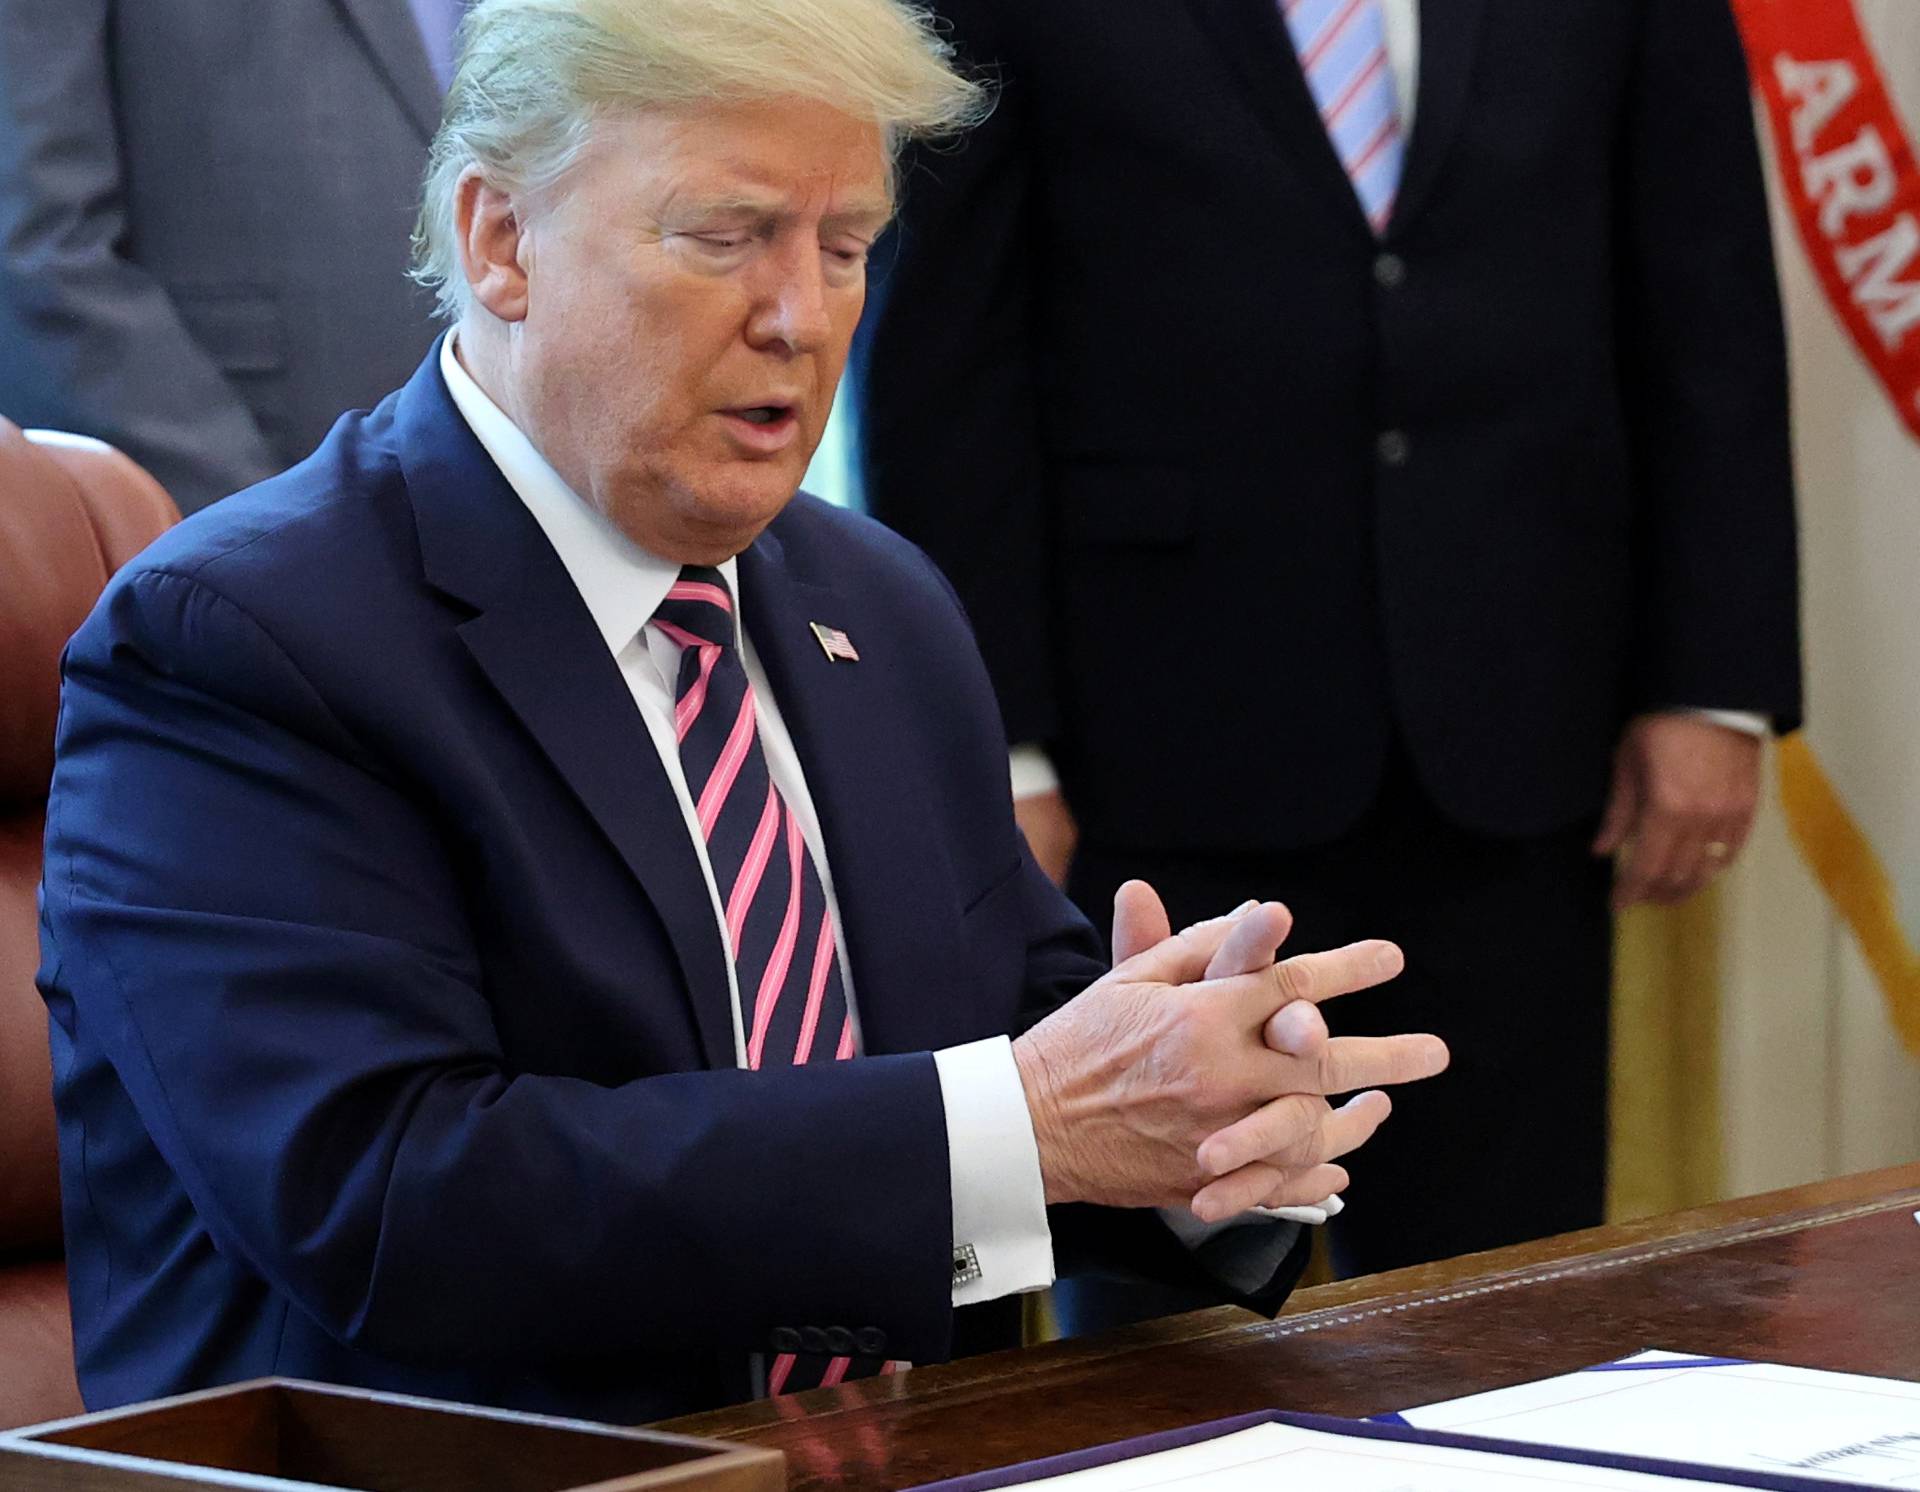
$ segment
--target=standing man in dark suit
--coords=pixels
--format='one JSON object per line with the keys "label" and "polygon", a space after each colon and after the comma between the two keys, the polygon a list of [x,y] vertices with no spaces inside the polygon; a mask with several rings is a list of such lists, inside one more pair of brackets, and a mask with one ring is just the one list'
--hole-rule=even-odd
{"label": "standing man in dark suit", "polygon": [[[1354,925],[1385,928],[1408,949],[1408,974],[1351,1022],[1413,1022],[1454,1040],[1457,1078],[1417,1093],[1354,1171],[1369,1198],[1334,1234],[1346,1271],[1375,1270],[1599,1222],[1603,1191],[1611,905],[1686,897],[1737,853],[1755,805],[1761,734],[1799,719],[1795,557],[1781,328],[1743,58],[1726,0],[1178,0],[1153,6],[936,0],[964,56],[1004,85],[996,116],[958,149],[926,153],[908,179],[897,253],[862,375],[870,508],[941,563],[970,609],[1009,725],[1021,819],[1041,859],[1094,909],[1130,874],[1152,879],[1175,913],[1248,894],[1287,900],[1308,941],[1340,942]],[[1560,1097],[1550,1123],[1510,1125],[1545,1094]]]}
{"label": "standing man in dark suit", "polygon": [[406,377],[432,339],[431,299],[406,279],[408,245],[428,143],[437,123],[461,0],[0,0],[0,411],[15,421],[81,431],[113,442],[151,470],[187,512],[277,472],[310,451],[342,409],[371,403]]}
{"label": "standing man in dark suit", "polygon": [[1392,977],[1399,952],[1377,941],[1275,965],[1284,912],[1260,905],[1174,935],[1150,890],[1131,887],[1115,920],[1113,973],[1086,924],[1025,854],[1004,789],[1003,733],[963,614],[926,559],[883,527],[795,492],[827,417],[865,292],[865,252],[890,214],[894,140],[965,121],[976,103],[916,14],[890,0],[813,0],[803,23],[763,0],[487,0],[475,10],[424,194],[422,258],[456,325],[395,396],[340,421],[310,460],[187,521],[121,573],[69,650],[41,906],[81,1387],[95,1406],[273,1372],[633,1422],[992,1342],[1089,1230],[1107,1259],[1270,1310],[1300,1267],[1299,1218],[1345,1185],[1337,1165],[1387,1114],[1375,1084],[1435,1073],[1447,1055],[1433,1037],[1330,1041],[1314,1002]]}

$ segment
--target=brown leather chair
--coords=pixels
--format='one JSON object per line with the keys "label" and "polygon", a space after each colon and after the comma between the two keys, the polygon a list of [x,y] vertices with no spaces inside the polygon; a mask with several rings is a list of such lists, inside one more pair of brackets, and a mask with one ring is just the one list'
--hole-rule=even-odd
{"label": "brown leather chair", "polygon": [[0,1429],[79,1412],[61,1240],[57,1162],[45,1008],[33,984],[39,951],[35,891],[40,878],[45,803],[52,769],[60,650],[87,614],[114,570],[179,518],[177,510],[158,484],[126,456],[97,442],[48,432],[26,433],[0,418]]}

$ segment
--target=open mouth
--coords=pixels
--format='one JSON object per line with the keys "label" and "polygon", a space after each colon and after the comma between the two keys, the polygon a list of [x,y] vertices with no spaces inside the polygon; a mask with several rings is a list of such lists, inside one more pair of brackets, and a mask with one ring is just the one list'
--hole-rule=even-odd
{"label": "open mouth", "polygon": [[732,407],[723,411],[736,445],[744,451],[758,455],[773,455],[791,448],[800,437],[798,406],[782,403]]}

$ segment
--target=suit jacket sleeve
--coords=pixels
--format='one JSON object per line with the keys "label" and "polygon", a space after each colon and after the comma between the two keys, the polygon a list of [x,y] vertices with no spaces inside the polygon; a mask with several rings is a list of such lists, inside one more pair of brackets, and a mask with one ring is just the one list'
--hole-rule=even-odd
{"label": "suit jacket sleeve", "polygon": [[1638,659],[1635,708],[1703,707],[1764,712],[1782,733],[1800,724],[1801,704],[1796,546],[1784,334],[1744,54],[1727,0],[1642,0],[1638,51],[1622,143],[1621,366],[1638,494]]}
{"label": "suit jacket sleeve", "polygon": [[933,1361],[946,1355],[951,1330],[949,1169],[937,1076],[928,1053],[765,1071],[677,1071],[609,1087],[566,1074],[510,1068],[493,1012],[537,1008],[542,991],[489,983],[461,888],[475,867],[450,864],[446,836],[391,766],[361,750],[283,648],[240,605],[196,577],[149,568],[117,582],[69,650],[44,894],[44,983],[53,1009],[89,1024],[215,1247],[345,1343],[404,1361],[568,1360],[635,1349],[764,1350],[780,1325],[831,1321],[886,1331],[889,1355]]}
{"label": "suit jacket sleeve", "polygon": [[258,480],[276,469],[267,444],[244,404],[187,331],[165,290],[125,255],[136,226],[126,221],[110,65],[111,0],[0,0],[0,287],[0,412],[20,423],[58,427],[109,440],[148,468],[187,511]]}
{"label": "suit jacket sleeve", "polygon": [[876,273],[876,306],[857,366],[865,491],[871,513],[922,547],[954,582],[969,613],[1013,742],[1048,741],[1059,721],[1052,662],[1049,545],[1035,389],[1032,288],[1027,241],[1034,230],[1022,91],[985,7],[970,0],[945,0],[940,13],[952,23],[961,62],[1001,87],[990,119],[961,140],[915,152],[903,173],[902,214]]}

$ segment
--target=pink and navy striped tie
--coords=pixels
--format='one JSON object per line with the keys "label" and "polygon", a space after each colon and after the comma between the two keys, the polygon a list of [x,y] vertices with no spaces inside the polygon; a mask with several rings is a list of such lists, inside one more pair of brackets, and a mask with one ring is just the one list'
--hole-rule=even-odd
{"label": "pink and navy striped tie", "polygon": [[1382,0],[1282,0],[1284,15],[1314,99],[1331,140],[1376,235],[1383,233],[1390,219],[1404,164],[1404,140],[1388,51]]}
{"label": "pink and navy striped tie", "polygon": [[[738,648],[733,600],[723,576],[714,568],[687,566],[651,620],[681,650],[674,714],[680,757],[724,910],[726,931],[738,985],[748,1068],[853,1058],[856,1047],[825,890],[798,821],[771,778],[759,736],[754,692]],[[767,1368],[770,1393],[792,1392],[881,1369],[881,1364],[839,1357],[781,1354]]]}

